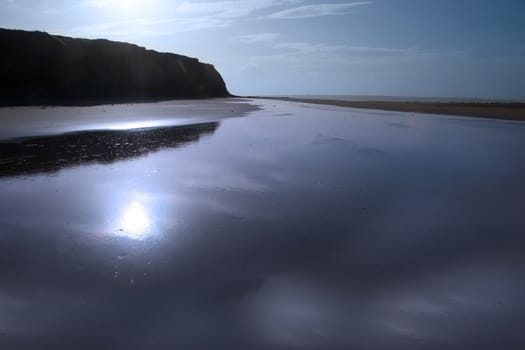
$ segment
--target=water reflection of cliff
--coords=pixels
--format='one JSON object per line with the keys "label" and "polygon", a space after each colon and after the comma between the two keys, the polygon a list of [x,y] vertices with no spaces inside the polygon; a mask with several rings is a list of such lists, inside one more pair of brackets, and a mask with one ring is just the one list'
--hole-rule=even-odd
{"label": "water reflection of cliff", "polygon": [[63,168],[83,165],[91,163],[99,163],[108,164],[116,161],[144,156],[151,152],[168,148],[175,148],[199,140],[201,136],[214,133],[220,123],[214,122],[183,126],[129,130],[110,130],[77,132],[58,135],[24,138],[0,143],[0,177],[5,177],[39,173],[54,172]]}

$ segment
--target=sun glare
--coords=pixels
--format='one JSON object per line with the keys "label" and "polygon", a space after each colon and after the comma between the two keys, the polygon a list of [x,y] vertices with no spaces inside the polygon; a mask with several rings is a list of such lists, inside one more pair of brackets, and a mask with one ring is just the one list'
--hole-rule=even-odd
{"label": "sun glare", "polygon": [[135,202],[130,203],[126,209],[125,209],[121,218],[121,229],[119,232],[123,235],[135,239],[140,239],[145,237],[149,233],[150,229],[150,222],[148,214],[146,209],[142,203],[137,201],[133,201]]}

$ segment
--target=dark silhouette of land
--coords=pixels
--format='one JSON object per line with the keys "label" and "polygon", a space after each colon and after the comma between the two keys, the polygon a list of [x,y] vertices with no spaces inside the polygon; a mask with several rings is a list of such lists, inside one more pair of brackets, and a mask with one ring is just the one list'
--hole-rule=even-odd
{"label": "dark silhouette of land", "polygon": [[221,76],[212,65],[201,63],[198,59],[170,53],[161,53],[131,44],[104,40],[90,40],[51,35],[43,32],[32,32],[17,30],[0,29],[0,105],[35,105],[54,104],[73,105],[186,98],[226,97],[230,95]]}
{"label": "dark silhouette of land", "polygon": [[372,109],[393,111],[419,113],[448,115],[469,116],[496,119],[525,121],[525,103],[475,102],[420,102],[398,101],[352,101],[332,99],[302,98],[276,97],[256,97],[258,98],[273,99],[286,101],[317,104],[366,109]]}
{"label": "dark silhouette of land", "polygon": [[76,132],[57,135],[21,138],[0,142],[0,178],[5,177],[54,172],[64,168],[96,163],[108,164],[121,160],[140,157],[161,149],[174,148],[193,142],[197,142],[202,135],[213,134],[219,125],[216,121],[192,125],[156,128],[149,128],[130,130],[103,130]]}

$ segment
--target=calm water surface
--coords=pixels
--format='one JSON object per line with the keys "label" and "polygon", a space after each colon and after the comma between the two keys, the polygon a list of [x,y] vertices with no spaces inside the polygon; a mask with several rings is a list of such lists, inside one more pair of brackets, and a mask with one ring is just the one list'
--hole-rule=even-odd
{"label": "calm water surface", "polygon": [[2,349],[412,349],[520,349],[525,347],[525,201],[525,123],[359,110],[272,101],[254,101],[264,108],[242,117],[184,126],[129,130],[94,131],[2,141],[0,151],[0,345]]}

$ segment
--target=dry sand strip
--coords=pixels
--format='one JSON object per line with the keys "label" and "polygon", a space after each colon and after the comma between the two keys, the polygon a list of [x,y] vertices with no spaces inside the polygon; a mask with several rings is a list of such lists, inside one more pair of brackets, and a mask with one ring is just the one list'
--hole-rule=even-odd
{"label": "dry sand strip", "polygon": [[467,102],[463,103],[459,102],[419,102],[377,101],[352,101],[329,99],[317,99],[278,97],[257,97],[257,98],[281,100],[286,101],[327,105],[346,107],[406,112],[436,114],[447,115],[470,116],[496,119],[507,120],[525,121],[525,103],[503,103]]}

